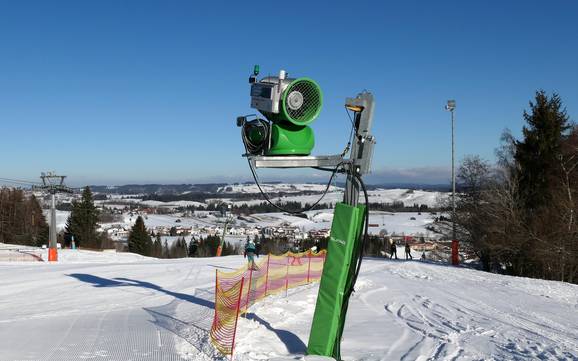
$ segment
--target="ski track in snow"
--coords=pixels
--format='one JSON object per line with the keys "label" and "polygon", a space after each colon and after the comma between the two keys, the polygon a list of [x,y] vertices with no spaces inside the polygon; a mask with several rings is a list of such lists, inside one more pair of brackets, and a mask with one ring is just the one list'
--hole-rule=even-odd
{"label": "ski track in snow", "polygon": [[[386,289],[377,289],[359,297],[364,306],[376,312],[375,303],[385,302],[383,309],[396,324],[402,327],[402,336],[393,343],[382,359],[398,359],[391,354],[408,338],[407,333],[408,328],[417,338],[415,344],[399,355],[401,360],[442,360],[487,359],[487,348],[491,349],[492,359],[501,360],[513,359],[576,360],[578,347],[578,331],[551,320],[537,313],[517,307],[513,308],[509,305],[510,299],[506,298],[500,300],[492,305],[484,300],[485,297],[494,298],[495,293],[474,293],[481,297],[477,299],[460,292],[448,285],[446,290],[437,283],[430,287],[425,281],[419,293],[406,291],[403,286],[398,292],[390,292]],[[390,274],[400,275],[407,280],[414,278],[425,279],[421,273],[412,272],[413,266],[404,264],[400,269],[390,269]],[[435,277],[439,275],[439,266],[430,273]],[[488,344],[478,351],[478,341]],[[386,301],[395,298],[394,302]]]}
{"label": "ski track in snow", "polygon": [[[0,263],[0,361],[61,361],[84,360],[121,361],[159,360],[163,361],[226,360],[211,347],[208,334],[213,317],[214,283],[215,268],[234,270],[246,262],[239,256],[206,259],[156,260],[128,254],[113,254],[63,250],[60,264]],[[467,269],[413,261],[366,259],[351,299],[342,345],[343,360],[421,360],[578,360],[578,287],[570,284],[495,275]],[[251,307],[246,317],[239,318],[235,355],[236,361],[263,360],[300,360],[305,353],[319,286],[312,284],[270,296]]]}

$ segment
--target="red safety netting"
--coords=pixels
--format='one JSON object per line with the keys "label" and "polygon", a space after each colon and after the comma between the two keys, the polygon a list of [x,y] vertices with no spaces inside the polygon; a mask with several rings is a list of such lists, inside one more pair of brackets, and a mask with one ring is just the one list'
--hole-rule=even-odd
{"label": "red safety netting", "polygon": [[217,270],[215,293],[215,314],[211,332],[211,339],[214,346],[225,355],[232,355],[234,347],[237,320],[239,313],[246,313],[250,306],[266,296],[279,293],[298,286],[319,281],[322,273],[326,252],[313,253],[309,251],[301,253],[288,253],[279,256],[269,255],[259,261],[232,272],[222,272]]}

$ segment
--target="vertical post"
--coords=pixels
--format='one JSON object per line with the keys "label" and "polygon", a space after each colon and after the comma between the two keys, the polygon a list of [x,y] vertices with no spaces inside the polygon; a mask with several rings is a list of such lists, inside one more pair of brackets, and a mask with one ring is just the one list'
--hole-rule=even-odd
{"label": "vertical post", "polygon": [[455,100],[448,100],[445,109],[451,113],[451,158],[452,194],[452,252],[451,259],[452,265],[459,265],[458,245],[459,245],[456,235],[456,212],[455,193],[456,189],[455,174],[455,139],[454,135],[455,125],[455,120],[454,113],[456,106]]}
{"label": "vertical post", "polygon": [[456,236],[456,208],[455,195],[456,191],[455,170],[455,142],[454,131],[455,125],[454,112],[452,109],[451,113],[452,125],[452,210],[453,214],[452,219],[453,220],[452,227],[452,265],[458,266],[459,262],[459,242]]}
{"label": "vertical post", "polygon": [[218,313],[217,315],[218,306],[217,308],[218,296],[218,271],[219,270],[215,269],[215,293],[214,310],[214,314],[213,325],[215,325],[218,319]]}
{"label": "vertical post", "polygon": [[[238,300],[237,303],[236,313],[234,329],[233,334],[231,349],[231,361],[233,360],[233,355],[235,343],[236,331],[237,324],[240,310],[240,304],[243,288],[244,278],[241,278],[241,282]],[[249,289],[250,291],[250,286]]]}
{"label": "vertical post", "polygon": [[452,108],[451,113],[452,139],[452,213],[453,211],[452,218],[453,222],[452,223],[452,240],[456,240],[456,230],[455,219],[456,215],[455,192],[455,147],[454,132],[455,124],[454,115],[454,111]]}
{"label": "vertical post", "polygon": [[51,192],[51,217],[49,233],[50,234],[48,254],[48,260],[52,262],[56,262],[58,258],[57,253],[57,243],[56,220],[55,197],[55,192]]}
{"label": "vertical post", "polygon": [[266,297],[267,296],[268,286],[269,267],[270,263],[270,254],[269,252],[267,259],[267,267],[266,271],[265,286],[264,296]]}
{"label": "vertical post", "polygon": [[285,254],[286,266],[286,283],[286,298],[287,296],[288,287],[289,275],[289,257],[288,259],[287,254]]}
{"label": "vertical post", "polygon": [[308,266],[307,279],[307,283],[310,283],[310,275],[311,259],[311,251],[310,249],[307,253],[308,257]]}
{"label": "vertical post", "polygon": [[72,193],[72,190],[64,185],[64,180],[67,176],[59,176],[51,172],[46,173],[41,173],[42,186],[34,187],[32,188],[48,191],[51,196],[51,219],[49,227],[48,261],[57,261],[58,256],[57,253],[57,240],[56,221],[55,198],[55,193],[62,192]]}
{"label": "vertical post", "polygon": [[[251,289],[252,275],[253,271],[253,267],[250,268],[249,281],[247,290],[247,294],[245,306],[245,313],[246,313],[249,306],[249,300]],[[244,280],[244,277],[243,278]]]}
{"label": "vertical post", "polygon": [[452,245],[451,243],[452,251],[452,265],[459,265],[459,241],[457,240],[452,240]]}

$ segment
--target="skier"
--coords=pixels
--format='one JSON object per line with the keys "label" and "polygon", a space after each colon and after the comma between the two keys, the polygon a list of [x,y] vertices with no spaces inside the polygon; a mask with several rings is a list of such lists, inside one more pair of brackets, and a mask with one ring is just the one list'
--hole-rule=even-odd
{"label": "skier", "polygon": [[258,269],[256,265],[254,260],[256,249],[255,243],[251,240],[248,240],[248,241],[245,246],[245,250],[244,255],[248,260],[248,268],[253,270],[257,270]]}
{"label": "skier", "polygon": [[411,254],[411,249],[409,244],[406,240],[405,247],[405,255],[406,261],[409,258],[411,261],[413,258]]}
{"label": "skier", "polygon": [[258,240],[255,244],[255,254],[258,258],[260,256],[261,248],[262,247],[260,242]]}
{"label": "skier", "polygon": [[396,242],[394,240],[390,239],[391,243],[390,248],[390,258],[391,260],[394,256],[395,254],[395,259],[398,259],[397,255],[397,251]]}

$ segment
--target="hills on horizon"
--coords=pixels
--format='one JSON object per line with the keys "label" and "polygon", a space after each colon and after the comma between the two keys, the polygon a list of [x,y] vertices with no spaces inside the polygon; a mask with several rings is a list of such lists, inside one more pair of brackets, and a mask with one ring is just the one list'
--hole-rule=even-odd
{"label": "hills on horizon", "polygon": [[[190,184],[186,183],[180,184],[159,184],[155,183],[147,184],[128,184],[116,186],[104,185],[91,185],[89,186],[93,192],[108,194],[175,194],[198,193],[226,193],[226,188],[234,186],[253,186],[255,182],[240,182],[236,183],[208,183]],[[408,189],[430,191],[447,192],[451,191],[451,186],[443,184],[400,183],[383,183],[379,184],[367,184],[368,190],[383,189]],[[325,186],[326,184],[320,182],[292,183],[277,181],[272,182],[262,182],[261,185],[283,185],[287,184],[312,185],[320,185]],[[339,182],[334,185],[340,188],[344,188],[345,184]]]}

